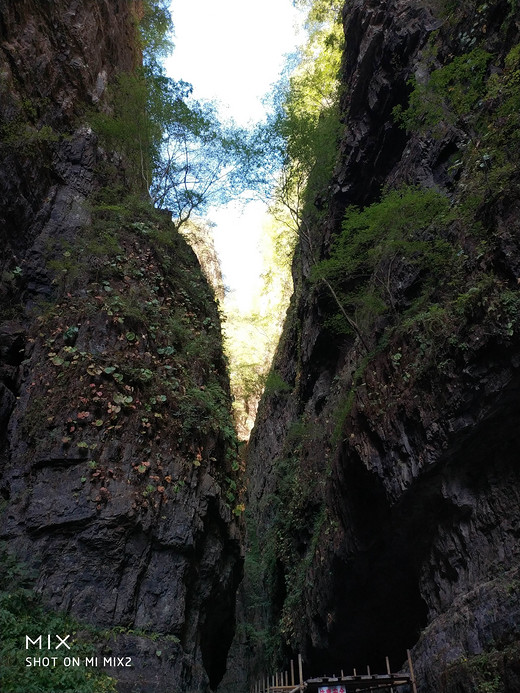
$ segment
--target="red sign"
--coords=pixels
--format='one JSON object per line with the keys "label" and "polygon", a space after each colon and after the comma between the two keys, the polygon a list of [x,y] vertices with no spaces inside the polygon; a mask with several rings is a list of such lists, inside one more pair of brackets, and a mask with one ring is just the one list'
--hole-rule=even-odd
{"label": "red sign", "polygon": [[318,692],[319,693],[346,693],[346,690],[344,686],[340,685],[336,685],[334,686],[325,686],[319,687]]}

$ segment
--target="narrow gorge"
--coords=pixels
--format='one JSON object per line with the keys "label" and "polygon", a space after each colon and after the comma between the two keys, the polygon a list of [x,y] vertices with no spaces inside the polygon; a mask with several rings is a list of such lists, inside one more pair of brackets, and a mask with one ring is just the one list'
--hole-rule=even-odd
{"label": "narrow gorge", "polygon": [[[301,200],[286,202],[299,224],[292,268],[294,291],[244,460],[237,444],[218,304],[196,257],[179,229],[197,196],[185,190],[177,217],[151,203],[151,163],[161,140],[155,87],[145,89],[147,59],[158,93],[166,78],[148,54],[167,3],[136,0],[52,1],[0,0],[0,202],[1,265],[0,362],[1,624],[6,633],[2,689],[7,693],[54,692],[185,693],[248,693],[255,681],[302,653],[305,678],[368,666],[382,672],[387,654],[395,671],[404,666],[410,648],[420,693],[514,693],[520,690],[520,286],[520,8],[515,0],[347,0],[344,4],[327,0],[304,1],[320,31],[328,12],[336,25],[324,43],[341,50],[336,101],[324,94],[310,135],[302,126],[300,150],[286,133],[292,173],[301,173],[306,152],[310,159]],[[110,659],[107,667],[28,668],[25,657],[50,653],[26,649],[26,639],[71,632],[78,654]],[[176,85],[178,119],[185,117],[186,86]],[[131,658],[132,666],[115,666],[116,657]],[[184,130],[170,128],[171,141]]]}

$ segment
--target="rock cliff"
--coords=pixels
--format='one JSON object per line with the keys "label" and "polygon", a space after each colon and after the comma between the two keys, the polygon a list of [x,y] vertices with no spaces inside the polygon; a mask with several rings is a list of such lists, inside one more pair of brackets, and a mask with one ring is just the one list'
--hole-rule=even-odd
{"label": "rock cliff", "polygon": [[[308,210],[310,235],[302,235],[293,272],[296,288],[274,365],[280,385],[264,395],[248,450],[249,520],[242,621],[237,639],[238,662],[248,661],[251,679],[298,652],[303,653],[306,676],[370,666],[384,672],[384,656],[389,654],[394,670],[404,661],[406,648],[412,648],[420,691],[517,691],[520,685],[519,612],[519,382],[518,264],[519,178],[514,152],[519,93],[512,85],[518,74],[519,17],[516,2],[418,2],[406,0],[349,0],[344,7],[345,52],[343,65],[342,132],[335,171],[321,215]],[[434,199],[444,211],[425,223],[413,220]],[[319,270],[333,267],[334,284],[336,299],[319,276]],[[353,322],[345,324],[340,308],[348,306]],[[341,235],[345,211],[352,236]],[[361,246],[367,253],[348,274]],[[407,238],[391,236],[396,225]],[[336,265],[319,264],[332,257]]]}
{"label": "rock cliff", "polygon": [[109,113],[107,94],[118,75],[132,72],[142,60],[135,30],[142,3],[127,0],[43,3],[27,0],[0,3],[0,172],[2,275],[0,338],[0,428],[2,516],[1,538],[19,561],[36,571],[36,588],[50,608],[67,611],[83,623],[102,628],[110,636],[103,652],[133,657],[133,669],[107,669],[118,681],[118,691],[205,691],[216,687],[225,669],[225,657],[234,631],[234,596],[242,565],[239,531],[232,510],[236,452],[217,306],[193,252],[165,215],[152,210],[124,156],[101,141],[92,125],[98,112]]}

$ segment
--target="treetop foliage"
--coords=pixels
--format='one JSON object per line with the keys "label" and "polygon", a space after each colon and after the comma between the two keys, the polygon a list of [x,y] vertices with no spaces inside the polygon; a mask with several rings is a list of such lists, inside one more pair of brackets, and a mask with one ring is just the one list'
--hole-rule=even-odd
{"label": "treetop foliage", "polygon": [[170,0],[145,0],[143,3],[142,15],[139,21],[139,33],[141,41],[143,53],[143,63],[148,66],[157,64],[171,53],[173,49],[173,43],[171,38],[173,34],[173,23],[169,10]]}
{"label": "treetop foliage", "polygon": [[337,22],[344,4],[342,0],[293,0],[294,6],[309,10],[306,23],[307,28],[317,23],[324,24],[328,24]]}
{"label": "treetop foliage", "polygon": [[308,9],[306,24],[307,40],[291,58],[287,70],[278,84],[272,98],[274,112],[270,125],[278,145],[279,159],[282,171],[279,177],[273,207],[278,218],[285,215],[294,229],[300,228],[304,207],[310,211],[316,198],[325,188],[335,162],[339,125],[338,107],[340,83],[338,78],[344,39],[340,16],[341,3],[333,0],[296,0],[295,5]]}
{"label": "treetop foliage", "polygon": [[[414,266],[420,266],[422,272],[433,273],[448,264],[453,251],[440,233],[449,220],[450,202],[446,196],[435,190],[405,186],[399,189],[386,192],[379,201],[363,209],[348,207],[344,218],[341,232],[334,242],[329,257],[315,265],[312,274],[313,281],[325,280],[334,286],[342,307],[352,316],[352,322],[359,330],[371,324],[375,316],[397,309],[399,281],[395,280]],[[347,324],[341,310],[328,323],[340,332],[351,332],[352,324]]]}
{"label": "treetop foliage", "polygon": [[167,0],[145,0],[138,25],[143,57],[143,67],[131,73],[120,74],[111,86],[109,92],[109,108],[105,112],[91,114],[90,123],[111,148],[124,155],[129,164],[126,168],[127,183],[133,187],[146,188],[155,206],[171,210],[175,222],[179,226],[186,222],[194,212],[200,213],[213,203],[224,204],[254,184],[258,177],[256,161],[265,144],[231,122],[222,123],[213,104],[194,99],[192,86],[182,80],[176,81],[166,75],[162,61],[174,47],[171,38],[173,27]]}

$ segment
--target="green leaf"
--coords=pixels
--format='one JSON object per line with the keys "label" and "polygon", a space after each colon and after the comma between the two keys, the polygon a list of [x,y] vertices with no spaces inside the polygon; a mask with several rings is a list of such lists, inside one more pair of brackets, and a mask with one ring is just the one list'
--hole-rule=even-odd
{"label": "green leaf", "polygon": [[119,404],[123,404],[125,401],[125,397],[123,394],[119,393],[115,393],[113,397],[113,399],[114,403]]}

